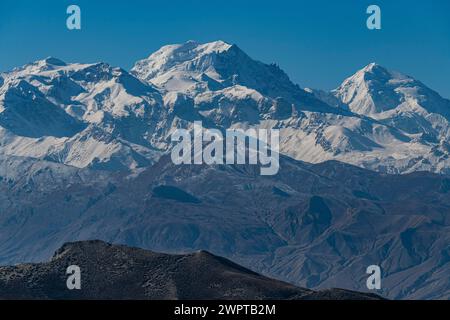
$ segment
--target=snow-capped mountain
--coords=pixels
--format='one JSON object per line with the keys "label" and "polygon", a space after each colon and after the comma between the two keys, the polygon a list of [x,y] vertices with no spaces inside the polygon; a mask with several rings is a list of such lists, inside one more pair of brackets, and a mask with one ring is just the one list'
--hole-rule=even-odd
{"label": "snow-capped mountain", "polygon": [[203,44],[191,41],[181,44],[165,46],[145,59],[137,62],[130,73],[104,63],[88,64],[69,64],[50,57],[0,75],[0,142],[2,154],[38,158],[80,167],[88,167],[115,170],[132,170],[150,165],[170,149],[170,134],[177,128],[192,128],[193,121],[202,120],[205,127],[226,128],[276,128],[281,130],[280,152],[299,160],[314,163],[335,160],[382,172],[404,173],[422,170],[443,173],[450,173],[449,118],[450,102],[416,80],[374,64],[370,64],[345,81],[340,87],[331,92],[299,88],[276,64],[265,64],[252,59],[238,47],[219,41]]}
{"label": "snow-capped mountain", "polygon": [[190,41],[184,44],[165,46],[147,58],[136,63],[131,73],[159,88],[167,101],[174,105],[181,98],[185,113],[193,114],[216,126],[246,128],[253,127],[276,128],[281,130],[281,151],[296,159],[317,164],[327,160],[337,160],[382,172],[403,173],[421,170],[447,173],[450,166],[448,140],[449,127],[447,119],[450,108],[450,102],[412,78],[387,70],[375,64],[370,64],[347,80],[337,89],[331,93],[317,90],[303,89],[291,82],[286,74],[275,65],[269,65],[253,60],[235,45],[231,45],[221,41],[205,44]]}
{"label": "snow-capped mountain", "polygon": [[142,82],[120,68],[113,68],[104,63],[90,64],[67,64],[55,58],[48,58],[16,69],[11,72],[2,74],[3,84],[0,90],[0,136],[1,154],[50,160],[78,167],[91,167],[118,169],[126,169],[149,165],[157,153],[147,141],[152,129],[150,119],[161,110],[162,98],[154,88]]}
{"label": "snow-capped mountain", "polygon": [[336,90],[321,96],[319,91],[315,91],[315,95],[325,101],[338,101],[353,112],[358,114],[367,116],[388,126],[394,127],[410,138],[410,162],[399,172],[406,172],[422,170],[448,173],[450,144],[448,143],[450,136],[450,100],[445,99],[419,81],[409,76],[396,72],[390,71],[379,65],[372,63],[345,80]]}
{"label": "snow-capped mountain", "polygon": [[343,82],[341,86],[330,93],[349,107],[351,111],[358,114],[367,115],[381,122],[399,129],[415,139],[438,147],[433,150],[437,154],[439,149],[448,155],[448,142],[450,135],[450,101],[443,98],[437,93],[430,89],[420,82],[410,77],[397,72],[389,71],[381,66],[372,63]]}
{"label": "snow-capped mountain", "polygon": [[336,89],[332,91],[332,94],[345,104],[349,106],[352,112],[369,116],[378,119],[392,118],[396,115],[409,112],[414,112],[420,115],[425,116],[431,113],[439,114],[446,118],[450,118],[450,101],[442,98],[439,94],[428,88],[425,85],[411,77],[398,72],[390,71],[383,67],[375,63],[371,63],[347,79]]}
{"label": "snow-capped mountain", "polygon": [[194,98],[206,92],[216,92],[239,98],[254,94],[254,100],[259,100],[263,97],[279,101],[278,107],[288,117],[291,113],[291,105],[295,104],[297,108],[303,107],[312,111],[334,112],[328,106],[290,81],[287,75],[275,64],[266,64],[252,59],[238,47],[219,41],[203,44],[191,41],[182,44],[165,46],[145,59],[137,62],[131,72],[138,77],[155,85],[167,92],[174,92],[183,93]]}

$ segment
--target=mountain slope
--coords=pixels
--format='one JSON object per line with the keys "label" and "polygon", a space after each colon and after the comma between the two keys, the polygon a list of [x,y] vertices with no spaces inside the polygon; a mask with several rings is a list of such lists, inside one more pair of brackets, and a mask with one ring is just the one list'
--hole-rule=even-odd
{"label": "mountain slope", "polygon": [[164,156],[153,166],[134,177],[117,177],[117,181],[86,184],[75,181],[69,185],[53,183],[55,190],[48,193],[26,193],[27,187],[38,191],[48,180],[43,178],[16,182],[14,189],[7,180],[0,184],[1,196],[9,201],[0,201],[0,229],[0,264],[45,260],[64,242],[77,240],[98,239],[166,252],[188,252],[204,250],[226,257],[258,272],[309,288],[324,288],[337,287],[364,292],[367,277],[366,268],[373,264],[380,265],[383,271],[382,295],[394,299],[416,298],[447,299],[450,283],[445,275],[450,269],[449,242],[450,183],[446,177],[423,173],[407,175],[383,175],[335,162],[313,165],[306,164],[282,157],[277,177],[261,177],[257,166],[174,166],[168,156]]}
{"label": "mountain slope", "polygon": [[[13,267],[0,267],[0,299],[137,299],[141,300],[182,299],[208,300],[213,299],[235,300],[294,299],[306,299],[310,300],[323,299],[380,300],[379,296],[340,290],[328,290],[324,292],[316,292],[264,277],[222,258],[203,252],[184,255],[168,255],[122,246],[114,246],[98,241],[67,243],[57,251],[50,262],[32,265],[21,265]],[[66,270],[69,265],[78,265],[81,270],[81,290],[69,291],[66,286],[67,275]]]}

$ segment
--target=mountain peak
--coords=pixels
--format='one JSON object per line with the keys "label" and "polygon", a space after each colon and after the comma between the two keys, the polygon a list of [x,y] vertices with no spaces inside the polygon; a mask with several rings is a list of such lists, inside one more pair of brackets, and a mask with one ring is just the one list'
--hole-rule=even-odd
{"label": "mountain peak", "polygon": [[50,56],[46,58],[42,60],[41,59],[41,63],[50,64],[50,65],[59,66],[66,66],[67,64],[63,61],[57,58]]}
{"label": "mountain peak", "polygon": [[54,70],[62,67],[66,67],[67,65],[65,62],[57,58],[50,56],[43,59],[28,63],[20,67],[15,68],[10,72],[7,73],[14,73],[19,72],[19,74],[25,73],[26,74],[33,74],[41,72],[46,71]]}
{"label": "mountain peak", "polygon": [[422,83],[412,77],[399,72],[390,70],[376,63],[370,63],[345,80],[339,87],[332,92],[335,96],[350,107],[350,110],[356,113],[379,118],[379,115],[388,112],[387,117],[395,110],[403,112],[409,112],[425,114],[428,113],[437,113],[449,118],[448,102],[443,99],[435,92],[427,87]]}
{"label": "mountain peak", "polygon": [[189,51],[193,51],[199,54],[203,54],[218,53],[228,50],[232,45],[225,42],[221,40],[205,43],[201,43],[194,40],[189,40],[183,43],[179,44],[166,45],[162,47],[157,51],[153,54],[150,57],[156,54],[171,53],[176,53]]}
{"label": "mountain peak", "polygon": [[67,64],[63,61],[57,58],[50,56],[40,60],[35,61],[24,66],[26,67],[24,68],[29,67],[38,68],[42,70],[48,70],[55,69],[55,68],[67,66]]}
{"label": "mountain peak", "polygon": [[351,77],[349,79],[353,78],[360,81],[368,81],[373,80],[390,82],[388,81],[401,81],[405,82],[414,81],[411,77],[399,72],[391,70],[379,64],[372,62],[357,72]]}
{"label": "mountain peak", "polygon": [[363,68],[362,70],[369,72],[370,72],[377,69],[381,69],[386,70],[386,68],[384,68],[384,67],[380,65],[375,62],[372,62],[370,63]]}
{"label": "mountain peak", "polygon": [[275,64],[267,64],[253,59],[237,46],[219,40],[202,44],[192,41],[181,44],[165,46],[145,59],[137,62],[133,68],[131,73],[142,80],[151,83],[166,92],[179,92],[192,97],[205,92],[217,92],[226,88],[231,88],[237,86],[245,87],[255,91],[264,96],[273,99],[284,100],[286,115],[291,115],[293,105],[304,110],[322,111],[332,113],[336,113],[336,108],[332,108],[302,89],[291,81],[286,73]]}
{"label": "mountain peak", "polygon": [[194,69],[200,65],[206,69],[215,55],[228,51],[233,46],[223,41],[216,41],[203,44],[192,40],[185,42],[186,43],[167,45],[162,47],[147,58],[141,60],[136,63],[132,70],[133,73],[143,79],[148,81],[173,69],[179,69],[179,71],[194,71]]}
{"label": "mountain peak", "polygon": [[367,65],[358,72],[366,74],[387,75],[390,75],[390,71],[386,68],[374,62],[371,63]]}
{"label": "mountain peak", "polygon": [[189,40],[183,45],[195,45],[198,51],[201,51],[206,54],[209,53],[219,53],[225,51],[226,51],[232,47],[232,45],[224,41],[220,40],[210,42],[206,43],[200,43],[193,40]]}
{"label": "mountain peak", "polygon": [[184,43],[176,44],[166,45],[162,47],[147,58],[141,61],[156,60],[161,60],[166,63],[170,62],[174,62],[179,63],[183,61],[191,60],[197,57],[210,54],[216,53],[220,53],[226,51],[233,46],[221,40],[202,44],[194,40],[190,40]]}

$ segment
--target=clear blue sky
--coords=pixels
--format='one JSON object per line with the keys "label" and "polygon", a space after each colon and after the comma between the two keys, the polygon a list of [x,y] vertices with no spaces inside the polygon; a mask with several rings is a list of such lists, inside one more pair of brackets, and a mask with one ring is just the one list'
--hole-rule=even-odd
{"label": "clear blue sky", "polygon": [[[342,0],[338,1],[324,0],[271,0],[158,0],[97,1],[93,0],[33,0],[0,0],[0,70],[4,71],[47,56],[54,56],[69,62],[91,62],[102,61],[129,69],[135,61],[145,57],[165,44],[184,42],[191,39],[203,42],[221,39],[236,44],[254,58],[266,62],[276,62],[289,74],[293,81],[303,86],[327,89],[334,88],[345,78],[361,67],[373,61],[392,69],[404,72],[417,78],[446,97],[450,99],[450,0],[444,0]],[[65,26],[67,16],[65,12],[69,4],[78,4],[82,11],[82,31],[68,31]],[[371,4],[378,4],[382,10],[382,31],[369,31],[366,27],[366,7]]]}

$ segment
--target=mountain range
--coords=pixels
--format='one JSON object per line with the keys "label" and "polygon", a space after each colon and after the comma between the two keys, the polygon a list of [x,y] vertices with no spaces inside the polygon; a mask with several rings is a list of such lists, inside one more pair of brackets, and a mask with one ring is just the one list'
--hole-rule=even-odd
{"label": "mountain range", "polygon": [[[373,63],[367,65],[330,92],[297,86],[276,64],[265,64],[252,59],[238,47],[221,41],[203,44],[190,42],[166,46],[139,62],[129,71],[102,63],[87,64],[67,63],[52,57],[31,63],[0,75],[0,264],[46,261],[62,244],[70,241],[97,239],[171,253],[207,250],[263,274],[304,287],[321,289],[335,287],[365,291],[366,267],[373,264],[380,265],[383,271],[382,296],[395,299],[448,299],[450,295],[450,179],[449,140],[450,102],[417,80]],[[214,166],[198,165],[176,166],[170,161],[171,135],[177,128],[191,129],[198,119],[206,128],[271,128],[280,129],[280,171],[275,177],[260,177],[257,165]]]}
{"label": "mountain range", "polygon": [[225,257],[257,272],[304,287],[317,289],[340,288],[366,292],[366,267],[379,264],[383,271],[382,291],[376,292],[389,299],[449,299],[450,283],[447,275],[450,267],[450,181],[448,177],[423,172],[404,175],[384,175],[333,161],[320,164],[307,164],[283,156],[280,160],[280,171],[276,176],[261,177],[258,165],[195,165],[175,166],[167,155],[135,177],[125,174],[112,176],[95,170],[75,169],[71,172],[57,168],[47,169],[40,163],[22,163],[20,159],[9,163],[31,174],[18,179],[4,178],[0,186],[0,230],[0,265],[45,261],[63,244],[70,241],[97,239],[169,253],[186,253],[203,250]]}
{"label": "mountain range", "polygon": [[183,44],[165,46],[145,59],[137,62],[130,72],[101,63],[91,64],[67,63],[51,57],[1,74],[0,103],[0,142],[2,154],[42,159],[82,168],[86,167],[109,170],[133,170],[151,165],[171,148],[170,135],[175,128],[192,128],[192,121],[201,120],[208,128],[276,128],[281,130],[281,152],[295,159],[312,163],[336,160],[384,173],[407,173],[420,171],[449,174],[450,102],[415,79],[371,63],[346,80],[336,89],[330,92],[300,88],[275,64],[268,65],[252,59],[236,46],[220,41],[204,44],[189,41]]}

